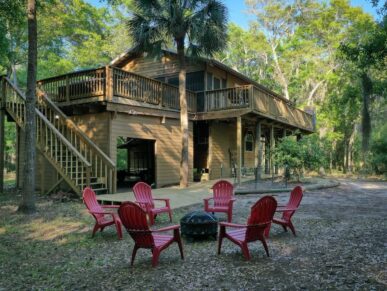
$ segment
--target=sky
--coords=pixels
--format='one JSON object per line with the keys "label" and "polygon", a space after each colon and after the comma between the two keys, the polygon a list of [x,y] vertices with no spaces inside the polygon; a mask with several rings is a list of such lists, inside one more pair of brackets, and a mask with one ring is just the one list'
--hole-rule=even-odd
{"label": "sky", "polygon": [[[246,12],[247,8],[244,0],[223,0],[223,3],[228,7],[229,13],[229,22],[233,22],[246,29],[248,28],[249,21],[253,19]],[[369,1],[365,0],[350,0],[351,4],[354,6],[362,7],[364,11],[374,16],[375,19],[377,19],[377,15],[376,10]],[[96,6],[101,6],[105,4],[101,4],[100,0],[84,0]],[[106,2],[101,2],[104,3]]]}

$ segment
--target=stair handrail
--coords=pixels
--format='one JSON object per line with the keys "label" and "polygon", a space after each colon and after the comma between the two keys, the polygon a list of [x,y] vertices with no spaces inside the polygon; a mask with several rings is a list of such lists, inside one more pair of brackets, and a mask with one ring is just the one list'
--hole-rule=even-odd
{"label": "stair handrail", "polygon": [[[86,166],[90,167],[91,165],[83,155],[79,153],[79,152],[55,127],[36,107],[35,110],[35,114],[39,116],[53,131],[70,149],[82,162],[86,164]],[[26,98],[22,92],[6,77],[4,78],[7,82],[18,95],[26,102]],[[5,95],[4,98],[6,97]]]}
{"label": "stair handrail", "polygon": [[39,94],[37,95],[45,102],[57,113],[59,117],[63,118],[67,126],[74,130],[78,136],[82,138],[84,142],[88,143],[105,161],[107,163],[113,168],[117,167],[116,166],[114,162],[81,130],[79,128],[66,114],[55,105],[50,98],[48,98],[46,93],[40,89],[37,89]]}

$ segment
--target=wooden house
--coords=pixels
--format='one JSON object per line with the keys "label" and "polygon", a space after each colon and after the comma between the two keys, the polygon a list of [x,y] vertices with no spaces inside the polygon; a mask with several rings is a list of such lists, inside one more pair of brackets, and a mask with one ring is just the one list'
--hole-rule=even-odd
{"label": "wooden house", "polygon": [[[56,187],[66,184],[79,193],[85,185],[90,184],[100,192],[115,193],[118,181],[142,179],[159,187],[178,183],[181,145],[179,113],[178,74],[179,67],[176,53],[166,50],[161,57],[156,59],[136,54],[129,50],[104,67],[71,73],[38,81],[37,124],[37,182],[42,192],[50,191]],[[189,115],[189,171],[191,181],[203,173],[214,179],[235,175],[239,180],[243,169],[257,169],[258,175],[275,171],[269,152],[279,138],[296,133],[307,134],[314,131],[313,115],[295,107],[293,103],[236,71],[217,61],[201,58],[187,58],[187,96]],[[23,163],[24,95],[3,77],[1,96],[2,114],[18,124],[17,154],[18,158],[17,182],[20,187]],[[125,169],[117,169],[117,153],[125,152]]]}

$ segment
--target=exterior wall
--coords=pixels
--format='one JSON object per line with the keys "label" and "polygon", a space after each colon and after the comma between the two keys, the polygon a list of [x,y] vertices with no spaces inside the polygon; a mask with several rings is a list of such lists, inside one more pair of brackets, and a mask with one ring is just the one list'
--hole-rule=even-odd
{"label": "exterior wall", "polygon": [[[162,57],[161,60],[156,61],[152,58],[142,57],[129,60],[121,66],[122,69],[143,75],[152,78],[163,76],[178,74],[179,69],[179,65],[178,60],[176,56],[171,55]],[[190,61],[187,58],[186,64],[186,68],[187,72],[201,71],[204,69],[204,65],[202,63]]]}
{"label": "exterior wall", "polygon": [[[166,118],[165,123],[161,123],[162,119],[160,117],[131,115],[122,113],[116,113],[112,119],[112,130],[110,138],[110,157],[116,162],[117,148],[117,137],[130,137],[134,138],[155,140],[156,172],[156,181],[157,187],[179,183],[180,172],[181,139],[180,128],[180,124],[179,120]],[[189,126],[189,178],[191,182],[193,178],[193,125],[190,121]]]}
{"label": "exterior wall", "polygon": [[110,131],[110,121],[111,112],[105,112],[101,113],[71,116],[71,118],[76,125],[103,151],[109,156],[110,144],[110,137],[109,139]]}
{"label": "exterior wall", "polygon": [[[210,126],[209,135],[209,157],[210,179],[217,179],[223,177],[231,177],[232,169],[230,158],[230,150],[234,160],[235,160],[236,154],[236,123],[215,122],[211,122]],[[221,172],[221,165],[223,166]]]}

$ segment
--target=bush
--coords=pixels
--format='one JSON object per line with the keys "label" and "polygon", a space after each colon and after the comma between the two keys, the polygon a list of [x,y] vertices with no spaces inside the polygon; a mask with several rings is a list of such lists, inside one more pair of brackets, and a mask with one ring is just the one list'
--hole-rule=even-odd
{"label": "bush", "polygon": [[373,168],[377,174],[380,174],[387,173],[387,124],[383,126],[382,126],[374,135],[371,142],[371,163]]}
{"label": "bush", "polygon": [[303,137],[299,142],[292,136],[283,138],[273,152],[274,160],[277,165],[289,168],[297,177],[298,181],[302,175],[304,169],[318,171],[321,166],[327,166],[327,155],[319,138],[316,134]]}

